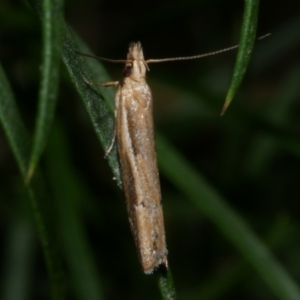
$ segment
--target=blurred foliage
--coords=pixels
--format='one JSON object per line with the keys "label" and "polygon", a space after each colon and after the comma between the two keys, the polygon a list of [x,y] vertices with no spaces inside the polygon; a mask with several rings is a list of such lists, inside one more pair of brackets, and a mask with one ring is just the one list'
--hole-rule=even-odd
{"label": "blurred foliage", "polygon": [[[258,24],[258,36],[271,32],[272,36],[256,44],[247,74],[233,102],[223,117],[219,116],[231,78],[236,52],[229,53],[200,60],[151,65],[148,80],[153,92],[155,124],[158,132],[158,148],[169,259],[179,299],[299,299],[297,292],[291,284],[300,282],[300,274],[298,266],[300,258],[299,230],[300,168],[299,118],[300,66],[298,57],[299,45],[299,2],[291,1],[288,6],[282,6],[282,2],[273,1],[271,6],[265,2],[261,2]],[[155,277],[143,275],[139,267],[127,219],[122,191],[118,187],[107,162],[90,120],[67,72],[63,66],[55,120],[40,166],[46,184],[47,194],[54,204],[55,216],[50,218],[59,235],[59,246],[67,273],[67,299],[159,299],[159,293]],[[68,0],[65,6],[65,19],[95,54],[111,58],[124,58],[130,41],[141,41],[146,58],[160,58],[192,55],[221,49],[238,43],[244,3],[240,1],[175,1],[129,2],[91,1]],[[23,179],[19,174],[16,162],[3,129],[0,126],[0,234],[2,245],[0,253],[2,266],[0,298],[5,300],[38,299],[50,299],[50,289],[45,265],[36,232]],[[39,94],[43,44],[42,27],[38,17],[25,2],[2,0],[0,4],[0,60],[13,91],[21,115],[29,133],[33,137]],[[262,261],[269,250],[273,255],[266,258],[274,269],[274,278],[266,273],[265,266],[253,253],[262,249]],[[104,64],[114,80],[121,80],[122,66]],[[109,131],[101,142],[104,146],[109,138]],[[273,278],[282,279],[280,289]],[[230,232],[232,224],[236,224],[237,232]],[[111,97],[114,91],[106,90],[107,98]],[[283,297],[282,287],[286,287],[287,296]],[[253,247],[243,243],[254,241]],[[87,61],[93,68],[94,61]]]}

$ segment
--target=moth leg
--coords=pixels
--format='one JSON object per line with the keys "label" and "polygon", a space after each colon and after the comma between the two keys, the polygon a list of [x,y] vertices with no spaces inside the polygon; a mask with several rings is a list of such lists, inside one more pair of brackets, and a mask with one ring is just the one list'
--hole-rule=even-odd
{"label": "moth leg", "polygon": [[117,86],[119,83],[119,81],[115,81],[102,83],[93,82],[89,81],[84,77],[83,78],[84,82],[89,85],[102,86],[106,86],[104,87],[111,86]]}
{"label": "moth leg", "polygon": [[107,157],[111,151],[115,143],[116,137],[116,127],[117,113],[119,105],[120,93],[121,89],[120,88],[119,82],[118,82],[108,82],[102,85],[106,86],[115,85],[115,83],[117,83],[118,87],[118,88],[115,99],[114,117],[115,118],[114,127],[114,131],[112,139],[110,145],[106,151],[104,158],[108,158]]}
{"label": "moth leg", "polygon": [[118,86],[119,85],[119,81],[112,81],[110,82],[106,82],[101,84],[101,85],[106,87],[111,86]]}
{"label": "moth leg", "polygon": [[[114,117],[116,121],[117,113],[117,109],[119,101],[119,81],[114,81],[102,83],[98,83],[89,81],[84,77],[83,78],[84,82],[89,85],[104,86],[106,87],[111,86],[118,86],[118,90],[116,94],[115,102]],[[112,139],[110,144],[107,150],[106,151],[104,158],[106,159],[109,154],[111,151],[114,145],[116,137],[116,127],[114,124],[114,130]]]}

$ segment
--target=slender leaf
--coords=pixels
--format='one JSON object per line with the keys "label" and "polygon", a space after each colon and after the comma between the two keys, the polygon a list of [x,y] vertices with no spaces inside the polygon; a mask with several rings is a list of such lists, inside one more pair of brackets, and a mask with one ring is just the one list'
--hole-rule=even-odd
{"label": "slender leaf", "polygon": [[[111,107],[112,99],[112,95],[107,88],[89,85],[84,80],[91,82],[105,82],[110,80],[100,63],[94,60],[89,59],[93,65],[87,65],[84,58],[77,54],[78,51],[88,53],[87,47],[77,38],[76,41],[70,30],[65,26],[64,30],[63,51],[63,61],[76,88],[87,111],[99,140],[102,146],[105,150],[108,149],[113,137],[114,131],[114,121]],[[116,146],[115,144],[107,158],[116,180],[117,184],[121,187],[121,181]]]}
{"label": "slender leaf", "polygon": [[[54,227],[52,211],[53,208],[47,194],[45,185],[39,173],[26,188],[30,196],[31,202],[39,234],[47,264],[49,276],[51,281],[51,286],[53,299],[57,300],[64,299],[64,287],[63,270],[60,259],[58,247],[56,231]],[[25,181],[27,165],[29,159],[30,147],[30,140],[20,116],[13,94],[3,71],[2,66],[0,66],[0,120],[3,126],[9,142],[18,164],[19,169]]]}
{"label": "slender leaf", "polygon": [[300,292],[297,285],[275,259],[268,250],[255,235],[247,225],[202,177],[179,154],[161,136],[157,136],[157,143],[159,162],[162,171],[177,188],[181,190],[194,205],[214,223],[245,257],[249,261],[270,287],[281,299],[293,300],[300,299]]}
{"label": "slender leaf", "polygon": [[[272,135],[264,133],[256,137],[255,141],[253,142],[253,146],[248,149],[248,157],[246,160],[247,164],[245,167],[252,176],[262,176],[268,168],[270,163],[283,147],[290,151],[300,159],[300,145],[299,140],[296,136],[294,140],[287,138],[285,138],[278,140]],[[267,118],[273,122],[279,124],[289,124],[292,104],[298,96],[300,89],[298,84],[300,76],[300,69],[299,64],[295,64],[284,78],[282,83],[278,85],[277,91],[270,107],[266,114]]]}
{"label": "slender leaf", "polygon": [[28,182],[32,176],[42,153],[45,147],[47,139],[53,120],[57,97],[59,80],[59,73],[61,57],[62,28],[63,14],[63,0],[44,0],[42,4],[42,13],[41,18],[43,26],[43,58],[41,84],[39,95],[38,114],[37,113],[36,123],[33,146],[28,168],[26,181]]}
{"label": "slender leaf", "polygon": [[[244,107],[238,103],[227,112],[228,118],[226,119],[224,124],[232,124],[236,127],[244,127],[245,124],[263,131],[274,137],[277,146],[283,148],[294,155],[300,158],[300,145],[298,135],[290,128],[282,124],[276,119],[270,118],[261,111],[254,111],[250,106]],[[185,80],[182,76],[178,76],[173,73],[168,73],[162,74],[162,71],[158,77],[158,79],[171,86],[175,85],[178,90],[185,93],[193,98],[199,97],[203,100],[200,104],[198,100],[191,103],[203,111],[203,104],[205,109],[209,109],[212,113],[217,113],[220,103],[218,98],[214,96],[214,86],[204,85],[200,85],[196,86],[189,81]],[[202,112],[198,117],[203,117]]]}
{"label": "slender leaf", "polygon": [[259,0],[245,0],[245,4],[244,11],[243,20],[240,39],[239,47],[236,61],[230,86],[226,98],[225,103],[222,109],[221,115],[223,115],[230,104],[241,83],[243,79],[250,60],[256,37],[256,33],[258,14]]}
{"label": "slender leaf", "polygon": [[167,300],[173,300],[177,299],[176,294],[175,286],[174,285],[171,271],[170,269],[166,270],[161,270],[160,268],[158,275],[158,282],[160,290],[162,297],[162,299]]}
{"label": "slender leaf", "polygon": [[103,299],[101,280],[97,270],[96,263],[91,248],[87,239],[87,234],[83,224],[81,211],[79,205],[83,200],[87,202],[88,195],[82,193],[80,187],[83,183],[76,176],[69,157],[73,149],[68,149],[65,137],[61,128],[56,125],[53,136],[50,141],[51,145],[51,151],[46,151],[46,160],[48,167],[48,172],[50,181],[58,212],[58,222],[60,226],[63,238],[63,244],[67,255],[67,259],[71,272],[70,276],[78,299],[85,300],[98,300]]}
{"label": "slender leaf", "polygon": [[[76,53],[79,51],[83,51],[88,52],[87,47],[81,42],[79,38],[75,39],[67,25],[63,25],[63,44],[62,55],[63,61],[68,71],[72,81],[79,94],[82,99],[95,130],[98,138],[105,151],[108,148],[112,140],[114,131],[113,127],[114,121],[113,121],[111,105],[112,102],[111,95],[106,88],[89,85],[84,81],[86,80],[90,82],[104,82],[109,80],[103,68],[101,68],[101,64],[97,63],[97,67],[92,67],[86,64],[81,56]],[[116,146],[114,146],[107,159],[113,171],[117,183],[121,188],[121,183],[119,167],[117,155]],[[28,0],[35,11],[39,14],[41,14],[41,0]]]}
{"label": "slender leaf", "polygon": [[21,220],[14,220],[7,232],[7,241],[4,266],[3,268],[4,274],[2,282],[3,282],[1,297],[2,300],[23,300],[30,299],[29,294],[30,289],[29,287],[32,280],[33,258],[35,254],[35,242],[33,235],[32,224],[30,224],[29,220],[23,217]]}
{"label": "slender leaf", "polygon": [[17,106],[15,102],[14,97],[1,65],[0,66],[0,119],[5,132],[9,141],[11,147],[13,151],[22,175],[25,176],[26,172],[27,163],[30,151],[30,140],[20,116]]}
{"label": "slender leaf", "polygon": [[[208,276],[205,281],[198,285],[193,289],[189,288],[185,293],[182,293],[181,298],[193,300],[201,299],[202,300],[211,300],[224,298],[224,295],[234,289],[234,287],[239,285],[243,282],[252,280],[256,275],[250,265],[243,257],[237,260],[230,263],[231,264],[224,269],[222,268],[218,273]],[[283,249],[287,246],[290,246],[287,240],[292,240],[292,238],[290,237],[297,238],[297,229],[290,219],[285,217],[280,217],[270,225],[265,240],[269,247],[278,251],[278,249]]]}

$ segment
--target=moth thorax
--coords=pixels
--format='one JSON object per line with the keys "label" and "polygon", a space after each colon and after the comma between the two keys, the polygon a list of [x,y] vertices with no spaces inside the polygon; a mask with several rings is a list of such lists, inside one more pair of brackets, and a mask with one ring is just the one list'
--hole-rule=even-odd
{"label": "moth thorax", "polygon": [[142,81],[145,79],[146,75],[146,66],[144,60],[134,60],[132,64],[131,73],[130,77],[134,80],[137,81]]}

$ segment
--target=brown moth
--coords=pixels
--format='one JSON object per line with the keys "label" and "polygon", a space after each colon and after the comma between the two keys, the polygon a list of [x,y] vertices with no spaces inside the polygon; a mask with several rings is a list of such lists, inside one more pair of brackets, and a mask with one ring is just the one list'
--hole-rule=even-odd
{"label": "brown moth", "polygon": [[[117,81],[100,84],[104,86],[117,86],[117,90],[115,100],[115,132],[111,144],[106,153],[106,157],[110,152],[116,139],[121,169],[121,175],[125,194],[130,226],[134,238],[139,260],[143,270],[147,274],[151,274],[158,266],[163,265],[168,268],[167,252],[162,206],[159,177],[155,147],[154,136],[154,130],[152,112],[152,98],[151,91],[146,81],[146,73],[149,63],[155,63],[171,61],[196,59],[221,53],[237,48],[239,45],[208,53],[186,57],[145,60],[140,42],[130,44],[126,60],[114,60],[76,52],[85,56],[116,63],[125,63],[125,67],[123,71],[124,79],[123,86]],[[259,38],[261,39],[269,35],[269,34]],[[94,84],[86,80],[85,80],[89,84]]]}
{"label": "brown moth", "polygon": [[[100,84],[104,86],[117,86],[117,90],[115,100],[115,132],[110,146],[106,152],[106,157],[110,152],[116,139],[121,169],[121,174],[125,195],[130,227],[134,238],[139,260],[143,270],[147,274],[151,274],[156,267],[163,265],[168,269],[167,253],[161,196],[159,177],[155,147],[152,108],[152,98],[151,91],[146,81],[146,77],[147,63],[144,59],[142,48],[140,43],[130,43],[127,60],[114,60],[87,55],[82,53],[77,53],[82,55],[92,57],[111,62],[122,62],[126,64],[123,71],[124,79],[123,86],[117,81]],[[89,84],[94,84],[89,82],[85,80]]]}
{"label": "brown moth", "polygon": [[146,81],[146,72],[147,66],[144,60],[143,52],[140,43],[132,43],[129,47],[126,64],[124,70],[124,82],[122,86],[118,83],[117,91],[115,101],[115,125],[117,144],[121,169],[121,173],[126,200],[130,226],[138,253],[139,260],[143,270],[146,274],[152,273],[155,268],[161,264],[168,266],[166,245],[159,178],[154,138],[154,133],[152,111],[152,98],[151,91]]}

